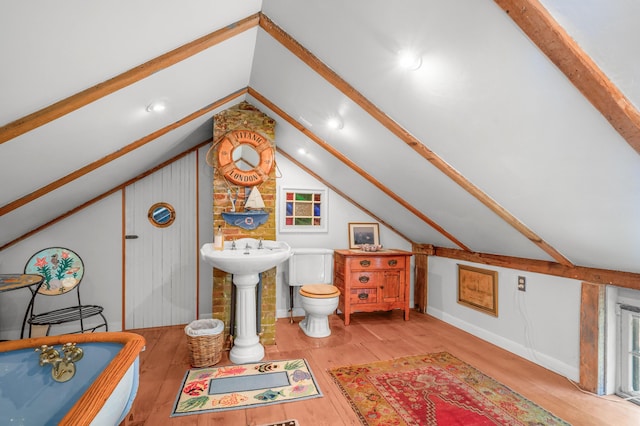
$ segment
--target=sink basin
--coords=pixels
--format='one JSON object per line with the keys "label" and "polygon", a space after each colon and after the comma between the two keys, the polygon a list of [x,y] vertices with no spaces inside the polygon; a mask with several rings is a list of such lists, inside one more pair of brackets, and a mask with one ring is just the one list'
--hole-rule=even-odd
{"label": "sink basin", "polygon": [[236,289],[236,334],[229,355],[230,361],[235,364],[243,364],[257,362],[263,359],[265,352],[258,335],[256,322],[257,314],[256,287],[260,279],[259,274],[276,266],[289,258],[292,254],[292,249],[287,243],[267,240],[262,242],[262,248],[258,249],[260,241],[252,238],[246,238],[235,240],[235,249],[232,249],[232,242],[225,242],[223,251],[215,251],[211,243],[204,244],[200,250],[202,259],[215,268],[233,274],[233,283]]}
{"label": "sink basin", "polygon": [[232,245],[230,241],[225,242],[224,250],[220,251],[215,251],[212,243],[204,244],[200,250],[202,259],[215,268],[236,275],[255,275],[270,269],[276,266],[289,258],[292,254],[291,248],[287,243],[275,241],[267,240],[262,241],[263,248],[258,250],[259,240],[251,238],[236,239],[236,250],[231,249]]}

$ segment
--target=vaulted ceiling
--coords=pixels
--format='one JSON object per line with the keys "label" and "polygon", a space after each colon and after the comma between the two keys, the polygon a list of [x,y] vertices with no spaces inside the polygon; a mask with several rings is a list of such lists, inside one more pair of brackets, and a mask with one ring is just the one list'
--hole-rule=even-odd
{"label": "vaulted ceiling", "polygon": [[[640,63],[639,4],[633,0],[408,0],[401,2],[353,0],[184,1],[154,0],[97,2],[41,1],[0,3],[0,28],[3,62],[0,72],[0,249],[52,221],[111,191],[181,153],[211,139],[213,114],[246,100],[277,120],[276,137],[280,161],[293,161],[412,242],[445,248],[553,262],[568,267],[578,266],[640,273]],[[421,55],[421,67],[410,71],[396,66],[397,52],[410,47]],[[168,108],[160,114],[149,113],[145,107],[155,100],[165,100]],[[343,129],[329,129],[326,119],[339,115]]]}

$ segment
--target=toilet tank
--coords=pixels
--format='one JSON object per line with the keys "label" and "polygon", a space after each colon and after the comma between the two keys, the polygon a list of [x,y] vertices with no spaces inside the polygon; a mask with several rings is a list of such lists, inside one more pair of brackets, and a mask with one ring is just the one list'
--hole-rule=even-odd
{"label": "toilet tank", "polygon": [[333,279],[332,269],[333,267],[333,250],[322,248],[292,248],[293,255],[289,259],[287,281],[290,286],[300,286],[305,284],[318,283],[325,283],[330,284]]}

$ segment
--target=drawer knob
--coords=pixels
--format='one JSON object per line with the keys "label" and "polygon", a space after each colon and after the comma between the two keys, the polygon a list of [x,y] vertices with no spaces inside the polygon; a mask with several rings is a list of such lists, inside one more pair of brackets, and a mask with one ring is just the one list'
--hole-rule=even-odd
{"label": "drawer knob", "polygon": [[370,266],[371,263],[370,260],[362,260],[361,262],[360,260],[360,265],[364,267],[366,267]]}
{"label": "drawer knob", "polygon": [[358,297],[360,300],[364,300],[368,299],[368,293],[360,293],[359,295],[358,293]]}
{"label": "drawer knob", "polygon": [[389,260],[388,263],[389,266],[396,266],[398,262],[397,261],[396,259],[391,259],[393,260]]}
{"label": "drawer knob", "polygon": [[367,276],[360,276],[359,278],[359,282],[362,283],[366,283],[368,282],[370,278]]}

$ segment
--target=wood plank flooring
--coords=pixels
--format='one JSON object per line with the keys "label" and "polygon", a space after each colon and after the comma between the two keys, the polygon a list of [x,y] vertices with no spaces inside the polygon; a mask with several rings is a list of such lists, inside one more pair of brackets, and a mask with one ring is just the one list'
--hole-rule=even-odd
{"label": "wood plank flooring", "polygon": [[[360,425],[359,420],[328,374],[328,368],[433,352],[446,351],[471,365],[575,426],[591,426],[610,425],[623,426],[640,424],[640,406],[612,396],[600,397],[581,391],[569,380],[425,314],[412,310],[410,321],[404,321],[400,311],[355,314],[350,325],[346,328],[340,316],[330,316],[332,336],[322,339],[308,338],[299,328],[297,322],[292,325],[288,319],[279,319],[276,326],[276,345],[266,347],[265,360],[306,358],[310,365],[325,397],[302,401],[249,409],[170,418],[170,413],[185,374],[189,366],[184,326],[131,330],[147,338],[146,350],[141,354],[139,391],[131,410],[120,426],[161,425],[227,425],[232,426],[257,425],[295,418],[303,426]],[[218,366],[230,364],[227,351]]]}

